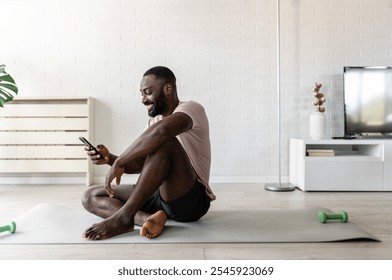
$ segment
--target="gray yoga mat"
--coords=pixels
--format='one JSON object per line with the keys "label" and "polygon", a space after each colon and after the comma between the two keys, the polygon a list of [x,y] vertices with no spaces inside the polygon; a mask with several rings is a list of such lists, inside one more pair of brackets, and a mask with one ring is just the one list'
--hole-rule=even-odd
{"label": "gray yoga mat", "polygon": [[40,204],[15,219],[17,230],[14,234],[0,233],[0,244],[42,244],[117,243],[252,243],[275,242],[325,242],[364,239],[376,241],[381,241],[349,221],[346,223],[334,221],[323,224],[318,221],[318,211],[332,212],[328,209],[322,208],[313,208],[278,210],[274,209],[258,210],[218,211],[212,210],[199,221],[191,223],[178,223],[170,220],[160,237],[152,240],[139,236],[138,228],[131,232],[105,240],[95,241],[86,240],[81,237],[84,230],[101,219],[81,209],[75,209],[49,204]]}

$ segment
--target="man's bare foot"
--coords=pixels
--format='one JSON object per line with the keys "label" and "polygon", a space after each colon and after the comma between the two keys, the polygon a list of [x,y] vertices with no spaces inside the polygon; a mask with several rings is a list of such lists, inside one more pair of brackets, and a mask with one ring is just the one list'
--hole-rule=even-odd
{"label": "man's bare foot", "polygon": [[130,232],[134,230],[134,226],[133,222],[129,223],[125,223],[115,216],[106,219],[99,223],[94,224],[83,233],[83,237],[90,240],[98,240],[105,239],[125,233]]}
{"label": "man's bare foot", "polygon": [[162,210],[160,210],[148,217],[141,227],[140,231],[140,235],[151,239],[159,236],[163,230],[166,222],[167,220],[167,214]]}

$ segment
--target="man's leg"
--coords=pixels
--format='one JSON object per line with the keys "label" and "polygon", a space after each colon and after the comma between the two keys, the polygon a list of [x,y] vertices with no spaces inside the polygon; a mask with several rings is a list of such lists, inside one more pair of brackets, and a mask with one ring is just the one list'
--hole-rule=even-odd
{"label": "man's leg", "polygon": [[[194,171],[187,155],[181,144],[175,138],[147,157],[144,166],[137,183],[123,206],[117,205],[121,207],[112,215],[100,223],[94,225],[88,229],[84,234],[86,238],[94,240],[108,238],[133,230],[135,215],[146,201],[150,198],[157,189],[160,189],[160,193],[163,200],[168,202],[180,197],[187,193],[193,186],[196,179],[196,175]],[[153,232],[148,231],[153,227],[145,225],[147,229],[146,237],[152,236]],[[154,234],[159,236],[159,233]]]}
{"label": "man's leg", "polygon": [[[107,218],[111,216],[121,208],[125,203],[128,199],[130,195],[133,190],[134,186],[126,185],[122,185],[118,186],[112,186],[115,191],[115,197],[110,198],[105,189],[104,186],[91,187],[86,190],[82,197],[82,204],[86,210],[102,218]],[[139,174],[143,167],[145,162],[145,158],[140,158],[140,159],[127,164],[125,168],[127,174]],[[135,217],[135,221],[137,225],[140,225],[151,215],[140,211]]]}
{"label": "man's leg", "polygon": [[[94,187],[88,189],[82,198],[82,203],[86,210],[100,217],[105,219],[110,217],[122,207],[128,199],[134,187],[130,185],[121,185],[119,186],[112,186],[115,191],[115,195],[112,199],[107,193],[104,186]],[[140,235],[150,238],[155,238],[161,233],[167,220],[167,215],[162,209],[154,213],[147,213],[139,210],[134,217],[134,221],[136,225],[143,226],[140,230]]]}
{"label": "man's leg", "polygon": [[[104,186],[91,187],[86,190],[82,197],[82,204],[87,211],[105,219],[110,217],[122,207],[129,198],[133,190],[134,186],[130,185],[121,185],[117,186],[112,186],[115,191],[115,196],[112,198],[108,195],[104,187]],[[151,215],[140,210],[135,217],[135,224],[142,225],[146,219]]]}

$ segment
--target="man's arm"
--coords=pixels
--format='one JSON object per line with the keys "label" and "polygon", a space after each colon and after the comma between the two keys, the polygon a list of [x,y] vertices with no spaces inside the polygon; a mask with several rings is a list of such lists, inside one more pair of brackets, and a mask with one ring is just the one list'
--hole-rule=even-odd
{"label": "man's arm", "polygon": [[185,113],[178,112],[173,114],[154,124],[147,129],[145,131],[140,137],[136,139],[134,143],[125,150],[116,160],[114,164],[121,166],[125,166],[130,163],[134,160],[143,159],[176,136],[192,128],[193,123],[191,118]]}
{"label": "man's arm", "polygon": [[125,173],[127,168],[135,162],[140,162],[140,160],[144,160],[147,156],[155,151],[160,147],[178,135],[192,128],[193,122],[191,118],[184,113],[178,112],[167,117],[151,126],[129,147],[116,159],[106,177],[105,188],[110,197],[114,197],[114,192],[111,187],[111,183],[116,177],[116,184],[119,185],[121,181],[121,176]]}

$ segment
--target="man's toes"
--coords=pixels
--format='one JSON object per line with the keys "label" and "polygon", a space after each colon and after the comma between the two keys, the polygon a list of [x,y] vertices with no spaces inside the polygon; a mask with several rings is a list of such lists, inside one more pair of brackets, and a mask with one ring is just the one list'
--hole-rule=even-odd
{"label": "man's toes", "polygon": [[140,236],[146,236],[147,232],[148,233],[146,228],[142,227],[141,226],[140,232]]}
{"label": "man's toes", "polygon": [[92,227],[94,226],[92,226],[83,233],[83,237],[90,240],[96,240],[101,239],[101,235]]}
{"label": "man's toes", "polygon": [[146,228],[142,227],[140,230],[140,236],[143,236],[150,239],[158,237],[157,236],[157,234],[152,232],[149,232]]}

